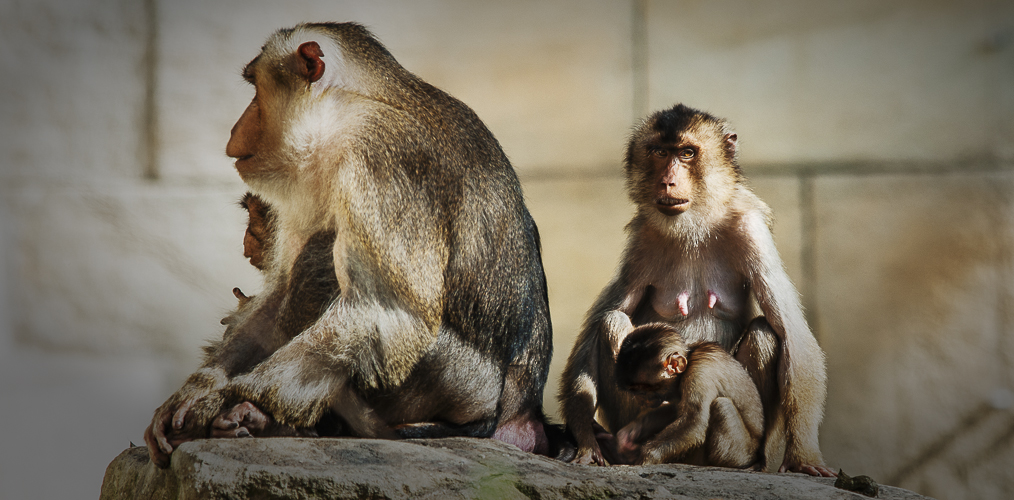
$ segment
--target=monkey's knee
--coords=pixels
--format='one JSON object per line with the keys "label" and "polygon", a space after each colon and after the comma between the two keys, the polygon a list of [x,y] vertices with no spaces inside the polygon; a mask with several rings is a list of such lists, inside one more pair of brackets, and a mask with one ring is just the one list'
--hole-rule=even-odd
{"label": "monkey's knee", "polygon": [[751,321],[735,352],[735,359],[744,367],[756,386],[761,397],[767,418],[773,418],[773,412],[777,395],[777,374],[780,357],[781,342],[764,316],[760,316]]}
{"label": "monkey's knee", "polygon": [[764,316],[758,316],[749,323],[740,342],[740,349],[746,348],[751,349],[771,355],[776,355],[780,344],[779,339],[771,326]]}
{"label": "monkey's knee", "polygon": [[736,349],[735,357],[752,375],[755,370],[767,372],[772,370],[776,365],[780,355],[780,340],[764,316],[758,316],[749,324]]}

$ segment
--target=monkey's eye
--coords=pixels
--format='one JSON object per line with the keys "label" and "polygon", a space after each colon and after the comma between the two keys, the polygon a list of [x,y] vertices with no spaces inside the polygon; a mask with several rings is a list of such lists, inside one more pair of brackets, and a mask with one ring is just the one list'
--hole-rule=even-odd
{"label": "monkey's eye", "polygon": [[662,148],[651,148],[649,151],[650,154],[656,157],[663,158],[667,156],[669,154],[667,150]]}
{"label": "monkey's eye", "polygon": [[695,151],[691,148],[684,148],[678,151],[679,159],[685,160],[692,159],[695,155]]}

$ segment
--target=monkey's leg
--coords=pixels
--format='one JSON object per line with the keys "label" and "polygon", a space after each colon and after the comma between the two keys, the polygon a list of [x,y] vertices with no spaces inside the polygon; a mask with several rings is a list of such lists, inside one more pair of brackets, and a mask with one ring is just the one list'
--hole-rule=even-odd
{"label": "monkey's leg", "polygon": [[781,348],[780,341],[764,316],[759,316],[750,323],[735,350],[735,358],[745,368],[758,389],[764,410],[765,424],[764,441],[756,468],[760,470],[765,470],[769,456],[777,452],[777,448],[782,426],[781,411],[781,402],[777,386],[778,366]]}
{"label": "monkey's leg", "polygon": [[[493,438],[516,446],[525,451],[545,455],[549,452],[549,444],[545,431],[540,396],[545,383],[546,374],[533,373],[525,359],[520,363],[508,365],[500,398],[501,413]],[[548,367],[548,356],[544,356],[537,364]],[[537,391],[531,391],[529,387],[536,387]]]}
{"label": "monkey's leg", "polygon": [[340,385],[337,391],[337,397],[331,408],[334,413],[349,427],[355,436],[386,439],[394,439],[398,437],[396,433],[390,429],[377,413],[359,394],[351,385],[347,383]]}
{"label": "monkey's leg", "polygon": [[730,398],[720,397],[712,401],[708,433],[704,446],[707,454],[707,461],[709,465],[735,468],[746,468],[753,464],[759,442],[749,434],[740,414]]}

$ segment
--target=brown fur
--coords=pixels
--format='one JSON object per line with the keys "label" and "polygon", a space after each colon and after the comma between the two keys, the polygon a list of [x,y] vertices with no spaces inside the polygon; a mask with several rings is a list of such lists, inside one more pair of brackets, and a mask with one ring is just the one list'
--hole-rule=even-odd
{"label": "brown fur", "polygon": [[264,291],[244,301],[228,319],[224,339],[210,347],[203,365],[156,413],[145,436],[154,463],[166,467],[172,449],[181,442],[214,434],[238,436],[289,428],[303,433],[333,418],[343,433],[364,437],[495,436],[534,451],[547,451],[541,403],[551,352],[551,327],[537,229],[524,204],[519,181],[496,140],[468,107],[406,71],[364,27],[349,23],[302,25],[275,33],[242,74],[255,88],[255,98],[234,127],[226,150],[261,207],[246,198],[251,220],[244,247],[253,264],[259,254],[265,277]]}
{"label": "brown fur", "polygon": [[648,117],[634,132],[628,144],[625,166],[629,196],[638,210],[627,228],[628,240],[618,273],[592,307],[565,367],[559,396],[565,422],[579,443],[578,462],[605,463],[592,426],[597,410],[605,427],[615,432],[634,420],[646,408],[616,386],[613,359],[629,326],[658,321],[668,322],[677,327],[689,343],[714,342],[731,352],[743,341],[753,318],[752,302],[756,300],[770,329],[779,341],[778,351],[772,356],[742,356],[748,371],[766,385],[777,376],[778,394],[765,403],[765,410],[785,417],[768,419],[769,436],[777,423],[785,421],[786,453],[781,469],[824,475],[833,474],[824,466],[816,435],[824,407],[826,378],[823,354],[807,324],[795,289],[785,272],[770,231],[771,211],[743,182],[737,159],[737,136],[725,121],[681,104]]}

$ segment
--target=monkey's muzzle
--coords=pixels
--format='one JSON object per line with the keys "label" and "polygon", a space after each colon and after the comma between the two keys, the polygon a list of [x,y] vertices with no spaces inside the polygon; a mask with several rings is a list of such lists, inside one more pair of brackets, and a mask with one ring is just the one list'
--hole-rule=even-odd
{"label": "monkey's muzzle", "polygon": [[662,213],[666,215],[677,215],[686,211],[690,204],[690,200],[683,198],[675,198],[666,196],[662,196],[655,200],[656,208]]}

